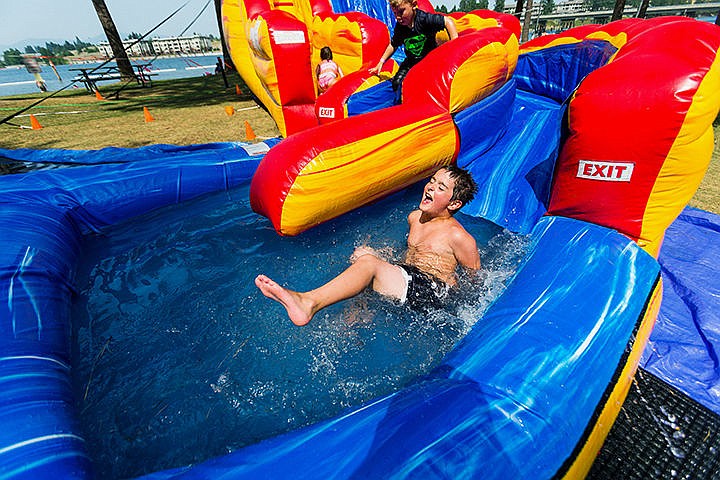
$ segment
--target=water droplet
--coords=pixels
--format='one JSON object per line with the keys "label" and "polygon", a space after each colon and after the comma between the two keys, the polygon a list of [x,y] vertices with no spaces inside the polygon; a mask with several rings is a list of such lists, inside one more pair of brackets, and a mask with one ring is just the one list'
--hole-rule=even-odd
{"label": "water droplet", "polygon": [[[685,458],[685,452],[681,449],[677,447],[671,447],[671,451],[674,456],[679,459],[681,459]],[[677,475],[673,472],[673,476]]]}

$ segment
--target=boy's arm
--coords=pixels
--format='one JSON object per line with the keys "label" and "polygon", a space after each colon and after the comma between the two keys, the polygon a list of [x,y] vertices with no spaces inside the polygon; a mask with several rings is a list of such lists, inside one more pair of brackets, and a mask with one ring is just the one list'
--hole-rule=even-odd
{"label": "boy's arm", "polygon": [[466,231],[461,226],[452,236],[452,244],[453,252],[459,264],[465,268],[474,271],[481,269],[481,262],[475,239]]}
{"label": "boy's arm", "polygon": [[387,47],[380,59],[377,65],[368,71],[372,74],[378,74],[382,68],[384,64],[390,57],[394,53],[395,49],[391,42]]}
{"label": "boy's arm", "polygon": [[458,37],[458,33],[453,18],[449,16],[445,16],[444,18],[445,28],[447,30],[449,37],[450,41]]}

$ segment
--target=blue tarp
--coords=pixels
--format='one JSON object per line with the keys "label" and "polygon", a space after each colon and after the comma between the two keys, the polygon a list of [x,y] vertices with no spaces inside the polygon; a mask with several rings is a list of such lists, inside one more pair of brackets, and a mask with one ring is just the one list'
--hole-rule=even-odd
{"label": "blue tarp", "polygon": [[715,214],[687,207],[668,230],[659,257],[664,285],[663,301],[656,325],[641,361],[641,366],[687,394],[692,398],[720,415],[720,366],[718,358],[720,351],[720,241],[720,216]]}

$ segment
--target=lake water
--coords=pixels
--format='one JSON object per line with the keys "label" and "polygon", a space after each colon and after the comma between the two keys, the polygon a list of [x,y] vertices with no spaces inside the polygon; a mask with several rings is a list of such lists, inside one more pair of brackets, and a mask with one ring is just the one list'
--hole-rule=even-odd
{"label": "lake water", "polygon": [[[208,54],[209,55],[166,58],[160,58],[153,60],[132,60],[131,63],[138,64],[151,63],[150,72],[157,74],[151,78],[157,80],[194,77],[213,73],[218,53]],[[41,90],[35,85],[35,80],[32,74],[27,72],[24,66],[16,67],[0,68],[0,96],[5,96],[19,94],[37,93]],[[58,90],[66,86],[76,77],[79,72],[70,69],[85,68],[91,68],[101,65],[103,62],[91,62],[93,63],[70,65],[57,65],[56,67],[62,81],[58,79],[50,66],[42,65],[41,75],[47,86],[49,93]],[[77,88],[84,88],[83,83],[76,83]],[[115,66],[115,62],[110,62],[106,66]],[[113,82],[99,82],[100,85]]]}

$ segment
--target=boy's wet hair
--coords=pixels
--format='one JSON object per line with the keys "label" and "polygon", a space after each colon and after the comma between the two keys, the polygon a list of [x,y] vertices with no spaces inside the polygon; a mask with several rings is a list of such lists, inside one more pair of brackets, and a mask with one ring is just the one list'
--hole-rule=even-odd
{"label": "boy's wet hair", "polygon": [[321,48],[320,52],[320,56],[321,60],[332,60],[333,56],[332,51],[329,46],[326,46]]}
{"label": "boy's wet hair", "polygon": [[446,170],[454,181],[452,200],[458,200],[462,203],[463,207],[473,200],[478,190],[477,185],[470,173],[466,170],[452,164],[440,168]]}
{"label": "boy's wet hair", "polygon": [[413,0],[388,0],[389,5],[392,7],[396,7],[403,3],[413,4],[414,3]]}

